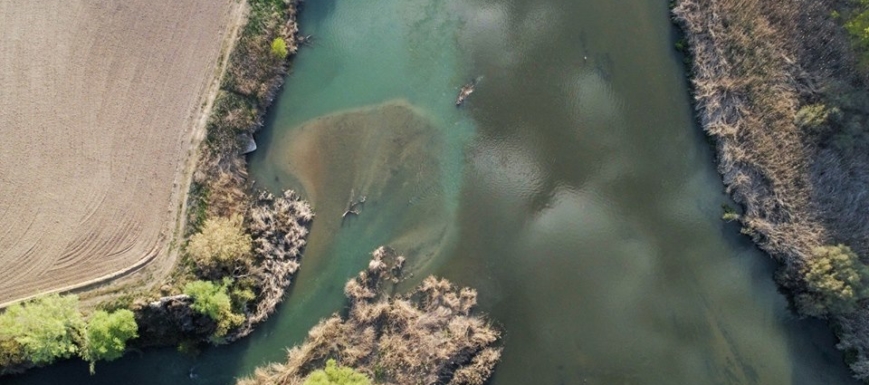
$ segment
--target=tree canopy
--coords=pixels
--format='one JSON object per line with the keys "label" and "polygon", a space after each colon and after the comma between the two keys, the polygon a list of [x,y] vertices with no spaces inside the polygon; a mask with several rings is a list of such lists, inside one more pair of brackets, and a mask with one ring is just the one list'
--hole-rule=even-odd
{"label": "tree canopy", "polygon": [[226,280],[223,284],[219,285],[209,281],[193,281],[184,286],[184,293],[192,297],[194,301],[191,308],[199,313],[207,316],[217,322],[217,329],[215,333],[215,337],[222,337],[232,328],[241,324],[244,319],[243,315],[237,314],[232,312],[232,302],[227,289],[230,282]]}
{"label": "tree canopy", "polygon": [[91,363],[91,371],[93,371],[93,364],[99,360],[111,361],[121,357],[125,350],[127,341],[138,336],[138,328],[132,311],[125,309],[121,309],[111,313],[100,310],[95,312],[88,321],[86,350],[83,357]]}
{"label": "tree canopy", "polygon": [[78,307],[78,297],[73,295],[63,296],[53,294],[36,299],[24,304],[16,304],[9,307],[0,317],[0,339],[13,340],[21,347],[27,359],[35,364],[45,364],[50,363],[59,358],[68,358],[79,351],[77,342],[84,328],[84,322]]}
{"label": "tree canopy", "polygon": [[866,298],[868,294],[866,284],[869,279],[869,269],[860,261],[858,256],[848,247],[843,245],[819,247],[815,249],[812,256],[806,263],[804,276],[809,293],[801,296],[801,306],[803,311],[810,315],[820,316],[829,313],[847,313],[854,310],[858,300]]}
{"label": "tree canopy", "polygon": [[237,261],[242,261],[250,254],[251,246],[251,237],[244,232],[242,216],[234,215],[229,218],[220,217],[210,218],[205,221],[201,232],[192,236],[187,247],[188,253],[200,267],[230,266]]}

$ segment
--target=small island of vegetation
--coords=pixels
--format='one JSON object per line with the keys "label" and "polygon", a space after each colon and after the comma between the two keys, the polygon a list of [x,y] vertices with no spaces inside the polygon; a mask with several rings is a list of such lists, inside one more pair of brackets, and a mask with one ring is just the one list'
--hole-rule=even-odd
{"label": "small island of vegetation", "polygon": [[501,356],[501,348],[497,346],[501,334],[481,316],[473,314],[477,295],[473,289],[457,287],[443,279],[428,277],[412,292],[404,295],[394,294],[405,259],[386,246],[373,251],[368,268],[346,283],[344,291],[350,304],[345,316],[336,314],[311,329],[305,342],[289,351],[286,363],[259,368],[252,377],[239,381],[237,385],[397,384],[416,384],[483,385],[491,375]]}

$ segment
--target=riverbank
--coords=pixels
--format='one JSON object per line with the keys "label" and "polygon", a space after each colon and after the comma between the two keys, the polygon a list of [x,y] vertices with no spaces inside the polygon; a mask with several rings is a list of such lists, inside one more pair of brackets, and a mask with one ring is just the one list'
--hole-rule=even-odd
{"label": "riverbank", "polygon": [[[113,348],[120,353],[102,359],[117,359],[127,346],[137,348],[180,344],[188,349],[205,342],[216,344],[231,342],[247,335],[270,314],[281,300],[293,274],[297,271],[313,216],[310,206],[291,191],[275,196],[267,192],[254,191],[247,176],[245,156],[254,133],[262,127],[264,116],[287,72],[290,58],[297,50],[297,3],[271,0],[250,0],[239,5],[238,12],[247,12],[243,25],[228,36],[238,39],[224,46],[226,59],[216,72],[218,88],[201,105],[211,115],[200,120],[205,129],[198,142],[194,134],[191,143],[200,143],[191,183],[186,205],[178,205],[178,210],[187,212],[179,217],[177,242],[183,243],[167,277],[149,275],[151,284],[139,286],[132,283],[120,290],[109,287],[94,300],[98,312],[129,315],[133,332],[115,340],[121,345]],[[93,340],[83,336],[95,329],[89,323],[60,321],[57,332],[64,336],[56,341],[39,340],[39,325],[13,330],[0,330],[0,374],[16,373],[35,365],[44,365],[75,355],[95,363]],[[65,312],[82,317],[77,298],[68,298],[28,302],[11,314],[4,314],[4,321],[13,324],[19,319],[37,317],[56,302],[63,304]],[[62,341],[65,347],[50,355],[36,358],[33,354],[44,344],[50,346]]]}
{"label": "riverbank", "polygon": [[[776,280],[787,292],[798,313],[830,319],[857,379],[869,380],[869,309],[864,305],[866,278],[860,257],[869,256],[869,199],[864,192],[869,179],[865,124],[869,111],[866,107],[866,78],[839,15],[849,13],[846,3],[834,1],[800,1],[788,6],[768,0],[677,0],[673,13],[687,35],[692,60],[691,75],[699,122],[707,134],[715,139],[719,169],[729,194],[744,208],[744,213],[727,217],[741,221],[743,232],[783,265]],[[836,244],[850,248],[835,248],[843,263],[830,265],[828,257]]]}
{"label": "riverbank", "polygon": [[[250,151],[254,133],[262,127],[265,113],[283,82],[291,59],[298,49],[297,3],[271,0],[247,0],[247,17],[229,56],[206,128],[186,205],[185,243],[180,262],[168,278],[162,281],[158,291],[132,296],[131,303],[117,302],[105,304],[105,308],[129,307],[135,312],[140,328],[139,347],[182,343],[188,346],[202,342],[227,343],[248,335],[256,324],[265,320],[281,300],[293,274],[297,271],[313,216],[310,206],[291,191],[276,196],[267,192],[254,190],[248,177],[245,155]],[[219,312],[205,311],[196,305],[208,298],[199,298],[193,288],[197,285],[204,285],[229,302]]]}

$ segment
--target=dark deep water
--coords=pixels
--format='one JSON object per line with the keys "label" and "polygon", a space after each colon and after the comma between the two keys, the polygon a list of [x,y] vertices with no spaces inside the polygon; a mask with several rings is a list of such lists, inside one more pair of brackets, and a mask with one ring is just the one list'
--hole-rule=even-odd
{"label": "dark deep water", "polygon": [[[506,331],[504,356],[492,384],[845,384],[851,381],[829,330],[820,322],[795,320],[771,280],[774,267],[733,225],[721,222],[721,204],[727,201],[708,145],[692,118],[681,60],[673,50],[674,36],[665,0],[308,0],[302,19],[303,32],[315,35],[315,45],[301,52],[266,130],[258,137],[261,149],[251,157],[252,174],[260,186],[272,189],[292,187],[311,199],[318,213],[299,277],[278,313],[247,340],[191,357],[167,349],[131,354],[118,362],[97,364],[97,376],[87,376],[87,364],[72,361],[0,381],[4,384],[227,384],[265,362],[283,360],[284,348],[299,342],[317,320],[341,309],[343,283],[367,264],[367,253],[385,243],[406,254],[416,279],[434,273],[479,290],[482,309]],[[459,85],[479,76],[480,84],[464,109],[452,106]],[[342,222],[340,216],[350,198],[362,194],[369,197],[361,216]]]}

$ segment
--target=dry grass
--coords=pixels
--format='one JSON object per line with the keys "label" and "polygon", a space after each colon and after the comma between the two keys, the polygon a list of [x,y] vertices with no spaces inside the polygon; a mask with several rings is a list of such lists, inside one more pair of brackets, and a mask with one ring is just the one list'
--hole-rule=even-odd
{"label": "dry grass", "polygon": [[501,349],[495,346],[501,335],[481,317],[471,313],[476,303],[476,292],[468,288],[457,288],[446,280],[429,277],[413,292],[405,296],[390,296],[404,260],[391,250],[383,247],[374,252],[369,268],[347,283],[345,291],[350,303],[349,315],[345,317],[335,315],[321,322],[311,330],[305,343],[290,350],[286,364],[274,364],[257,370],[253,377],[239,381],[239,385],[300,385],[309,373],[324,366],[327,359],[334,358],[340,365],[352,367],[368,375],[378,384],[423,384],[482,385],[490,376],[500,358]]}
{"label": "dry grass", "polygon": [[[869,171],[869,141],[864,127],[868,116],[866,82],[844,30],[831,16],[833,10],[841,10],[849,3],[832,0],[801,0],[786,2],[770,0],[679,0],[673,13],[688,35],[693,61],[692,76],[699,119],[705,131],[716,139],[719,167],[728,191],[745,208],[742,223],[762,248],[785,265],[778,280],[795,295],[805,291],[804,264],[814,247],[844,243],[865,258],[869,255]],[[842,326],[840,348],[848,350],[853,362],[852,367],[859,378],[869,378],[869,310],[864,306],[855,313],[833,315],[833,319]],[[823,105],[837,112],[810,128],[796,118],[803,107]]]}
{"label": "dry grass", "polygon": [[0,84],[0,133],[5,147],[0,153],[0,214],[4,220],[0,233],[0,303],[95,282],[165,256],[183,186],[183,170],[196,117],[214,73],[233,2],[228,0],[164,1],[125,1],[121,3],[13,0],[0,2]]}
{"label": "dry grass", "polygon": [[244,324],[230,336],[230,340],[241,338],[253,331],[253,326],[266,319],[283,299],[285,291],[291,283],[291,277],[296,273],[314,215],[310,206],[291,191],[286,191],[282,196],[276,197],[266,192],[260,192],[250,211],[250,227],[254,241],[254,251],[255,259],[249,270],[243,273],[253,279],[258,293],[255,307],[247,314]]}
{"label": "dry grass", "polygon": [[245,139],[260,129],[265,113],[283,82],[288,66],[288,60],[274,57],[270,51],[270,42],[278,36],[287,41],[289,53],[295,54],[298,49],[296,42],[298,27],[296,22],[297,6],[295,0],[285,4],[282,0],[251,0],[248,21],[229,59],[229,65],[222,81],[220,94],[215,102],[213,113],[207,128],[207,136],[194,180],[197,184],[193,196],[195,202],[190,210],[193,227],[204,217],[219,216],[226,217],[247,211],[250,200],[247,194],[250,190],[245,159],[241,154]]}

